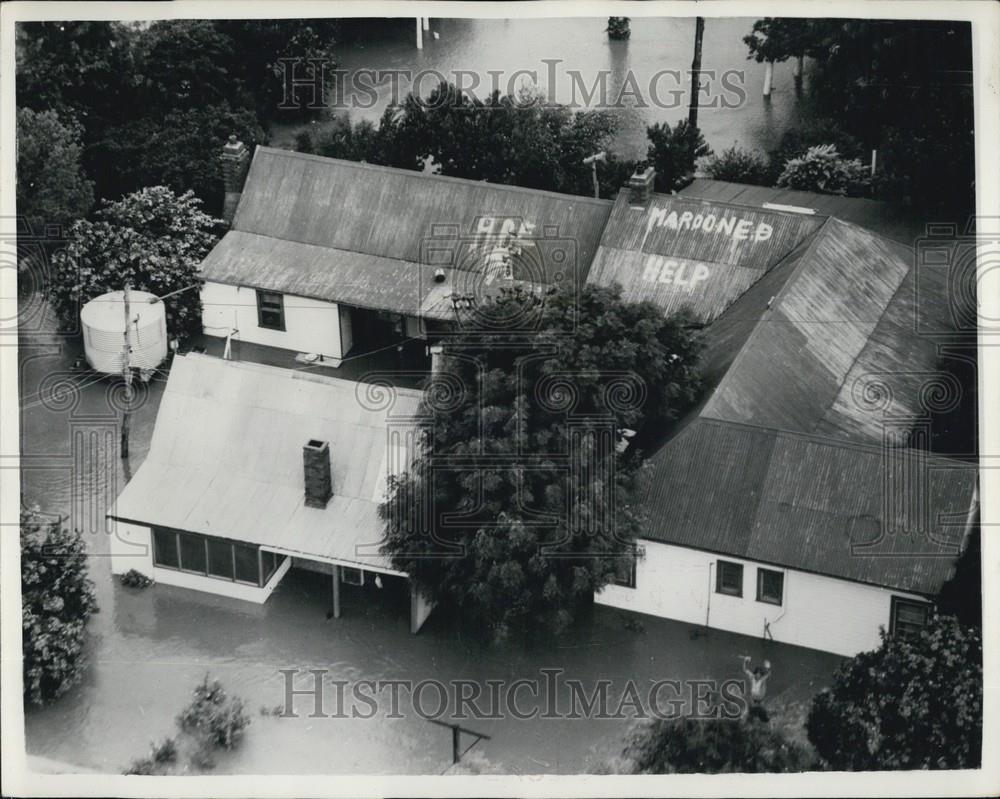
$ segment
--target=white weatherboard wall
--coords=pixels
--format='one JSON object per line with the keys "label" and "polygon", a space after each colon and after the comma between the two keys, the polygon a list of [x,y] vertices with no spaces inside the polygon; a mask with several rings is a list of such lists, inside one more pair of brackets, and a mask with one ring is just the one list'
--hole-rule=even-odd
{"label": "white weatherboard wall", "polygon": [[[594,599],[600,604],[700,625],[708,626],[759,638],[763,636],[765,620],[770,623],[770,633],[775,641],[806,647],[850,657],[859,652],[879,647],[879,625],[889,628],[892,596],[919,597],[850,581],[797,571],[662,543],[642,540],[646,553],[636,563],[636,587],[632,589],[614,585],[607,585]],[[757,567],[784,572],[783,604],[779,606],[756,601]],[[716,593],[716,562],[720,559],[743,565],[743,597]]]}
{"label": "white weatherboard wall", "polygon": [[239,331],[236,340],[289,350],[298,353],[315,353],[331,359],[341,359],[344,354],[341,338],[340,310],[338,304],[288,294],[284,294],[285,331],[263,328],[258,325],[257,296],[256,289],[206,281],[201,291],[203,331],[207,335],[225,338],[234,328]]}
{"label": "white weatherboard wall", "polygon": [[257,587],[223,579],[184,572],[177,570],[157,567],[153,564],[151,531],[149,527],[113,520],[110,546],[111,558],[111,570],[113,574],[121,574],[133,569],[153,579],[156,583],[175,586],[257,603],[265,602],[291,566],[291,559],[287,557],[264,587]]}

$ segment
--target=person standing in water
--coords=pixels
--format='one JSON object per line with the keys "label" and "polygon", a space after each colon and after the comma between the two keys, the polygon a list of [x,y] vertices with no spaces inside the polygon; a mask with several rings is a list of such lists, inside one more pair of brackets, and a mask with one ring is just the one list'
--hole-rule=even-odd
{"label": "person standing in water", "polygon": [[764,660],[762,666],[758,666],[751,671],[750,667],[751,661],[751,656],[743,655],[743,670],[749,681],[749,696],[753,705],[758,705],[762,704],[766,694],[766,684],[771,672],[771,666],[769,660]]}

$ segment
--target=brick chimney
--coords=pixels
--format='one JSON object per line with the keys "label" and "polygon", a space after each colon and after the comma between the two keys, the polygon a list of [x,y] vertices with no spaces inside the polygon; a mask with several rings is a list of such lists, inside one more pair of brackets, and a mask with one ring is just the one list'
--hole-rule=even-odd
{"label": "brick chimney", "polygon": [[312,439],[307,442],[303,449],[305,506],[320,509],[325,508],[332,495],[332,485],[329,442]]}
{"label": "brick chimney", "polygon": [[655,171],[653,167],[649,166],[642,172],[636,172],[629,179],[627,186],[630,195],[629,199],[630,205],[646,205],[650,199],[653,192],[655,177]]}
{"label": "brick chimney", "polygon": [[246,177],[249,165],[250,155],[248,148],[233,134],[228,139],[221,156],[225,194],[223,218],[228,224],[232,223]]}

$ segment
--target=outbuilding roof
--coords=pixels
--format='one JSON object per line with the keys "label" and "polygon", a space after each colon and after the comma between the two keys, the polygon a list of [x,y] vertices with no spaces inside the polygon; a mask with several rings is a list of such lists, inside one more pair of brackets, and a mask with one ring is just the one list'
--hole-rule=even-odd
{"label": "outbuilding roof", "polygon": [[[325,559],[381,571],[392,571],[388,562],[378,551],[383,530],[377,514],[388,474],[407,468],[414,453],[414,421],[421,395],[419,391],[351,382],[307,372],[225,360],[210,356],[193,354],[175,357],[160,406],[148,456],[108,513],[119,520],[172,528],[264,546],[305,557]],[[329,442],[333,495],[324,510],[304,505],[303,446],[312,439]]]}
{"label": "outbuilding roof", "polygon": [[[456,178],[259,147],[253,159],[231,229],[203,262],[202,275],[206,280],[269,289],[368,308],[449,319],[450,303],[439,303],[445,293],[479,294],[495,282],[487,261],[493,247],[505,241],[517,243],[511,280],[542,285],[585,280],[612,205],[608,201]],[[430,280],[438,267],[447,270],[443,284]]]}

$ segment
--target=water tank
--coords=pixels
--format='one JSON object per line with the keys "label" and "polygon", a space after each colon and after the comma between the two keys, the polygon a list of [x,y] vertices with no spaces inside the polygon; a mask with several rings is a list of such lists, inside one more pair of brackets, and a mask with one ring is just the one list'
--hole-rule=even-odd
{"label": "water tank", "polygon": [[[85,304],[81,312],[81,322],[86,360],[94,370],[106,373],[118,373],[122,371],[125,324],[124,291],[115,291],[97,297]],[[132,346],[131,365],[135,368],[150,369],[159,365],[166,358],[168,346],[165,309],[163,301],[149,302],[156,297],[148,292],[130,290],[130,301],[131,342]]]}

